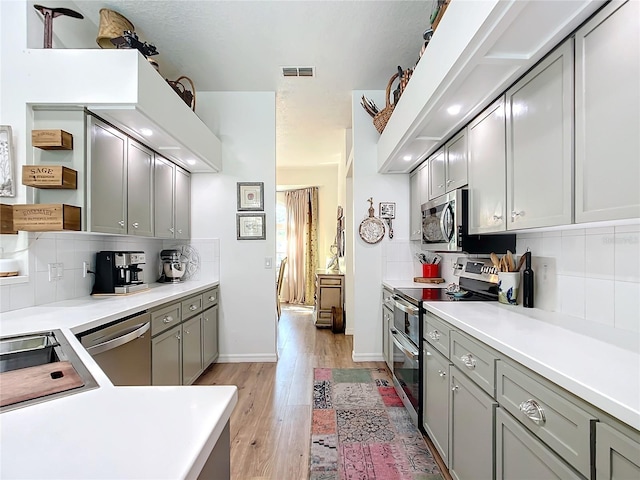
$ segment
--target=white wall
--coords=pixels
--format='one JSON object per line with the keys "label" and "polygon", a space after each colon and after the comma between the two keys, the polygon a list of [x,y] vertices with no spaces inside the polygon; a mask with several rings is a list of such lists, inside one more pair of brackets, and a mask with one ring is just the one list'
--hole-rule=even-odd
{"label": "white wall", "polygon": [[[222,142],[223,170],[218,174],[192,174],[192,238],[220,238],[220,362],[255,362],[276,360],[276,273],[274,268],[264,269],[265,257],[275,258],[275,92],[198,92],[197,114]],[[236,240],[236,182],[264,182],[264,195],[266,219],[266,240]]]}
{"label": "white wall", "polygon": [[[408,241],[409,225],[409,175],[383,175],[377,173],[377,144],[379,135],[372,123],[372,119],[359,104],[363,94],[378,104],[384,104],[384,91],[352,91],[353,154],[353,209],[354,253],[353,312],[347,312],[347,328],[353,328],[353,361],[382,360],[382,336],[381,285],[383,278],[383,253],[386,247],[392,250]],[[369,197],[373,197],[376,217],[379,202],[396,202],[396,218],[393,222],[395,236],[391,241],[388,237],[388,231],[381,243],[370,245],[363,241],[357,233],[360,222],[368,217]]]}
{"label": "white wall", "polygon": [[338,201],[338,164],[330,164],[311,167],[279,167],[276,172],[277,185],[284,188],[298,186],[318,186],[318,257],[319,261],[318,268],[327,268],[327,261],[331,258],[330,247],[334,242],[336,234],[336,216]]}

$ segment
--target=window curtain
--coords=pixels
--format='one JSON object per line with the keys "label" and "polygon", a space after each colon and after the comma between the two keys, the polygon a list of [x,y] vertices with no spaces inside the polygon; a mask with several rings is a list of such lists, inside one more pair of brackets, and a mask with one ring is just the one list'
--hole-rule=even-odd
{"label": "window curtain", "polygon": [[288,259],[286,283],[288,288],[286,302],[294,304],[313,305],[315,290],[315,274],[318,264],[318,238],[317,234],[318,220],[318,187],[312,187],[304,189],[293,190],[285,192],[287,215],[287,253]]}

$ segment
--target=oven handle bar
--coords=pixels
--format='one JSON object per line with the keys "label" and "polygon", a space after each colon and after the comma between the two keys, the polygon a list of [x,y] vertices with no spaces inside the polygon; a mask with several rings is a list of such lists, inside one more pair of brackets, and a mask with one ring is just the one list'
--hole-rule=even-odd
{"label": "oven handle bar", "polygon": [[416,307],[406,303],[400,300],[400,298],[394,295],[393,299],[395,308],[396,308],[402,311],[411,315],[416,316],[419,314],[419,309]]}
{"label": "oven handle bar", "polygon": [[414,360],[418,360],[419,356],[419,351],[412,349],[414,348],[404,344],[407,341],[403,341],[400,336],[401,334],[396,330],[392,328],[390,331],[392,335],[392,339],[394,343],[409,359]]}

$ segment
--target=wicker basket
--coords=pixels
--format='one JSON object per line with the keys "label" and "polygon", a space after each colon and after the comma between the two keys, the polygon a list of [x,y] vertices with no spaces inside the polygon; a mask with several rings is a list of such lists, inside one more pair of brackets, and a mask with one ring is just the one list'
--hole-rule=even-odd
{"label": "wicker basket", "polygon": [[[189,77],[185,76],[181,76],[174,81],[166,79],[169,84],[185,103],[195,112],[196,101],[196,97],[195,86],[193,82]],[[182,82],[182,80],[188,81],[193,91],[188,90]]]}
{"label": "wicker basket", "polygon": [[393,83],[398,77],[398,73],[395,73],[390,79],[387,86],[386,91],[386,106],[377,114],[373,118],[373,123],[377,131],[381,134],[384,130],[388,121],[392,115],[395,104],[391,103],[391,88]]}
{"label": "wicker basket", "polygon": [[134,26],[131,22],[118,12],[104,8],[100,9],[100,19],[98,35],[96,39],[97,44],[102,48],[116,48],[111,39],[122,36],[124,31],[134,31]]}

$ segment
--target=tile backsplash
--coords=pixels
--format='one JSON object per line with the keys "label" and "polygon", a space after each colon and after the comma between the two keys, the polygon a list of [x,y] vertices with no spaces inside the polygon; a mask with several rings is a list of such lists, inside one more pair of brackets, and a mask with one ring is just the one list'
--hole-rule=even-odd
{"label": "tile backsplash", "polygon": [[[516,252],[518,257],[529,248],[532,253],[532,265],[535,281],[535,307],[543,310],[560,313],[627,331],[640,332],[640,224],[630,225],[576,229],[570,228],[548,232],[521,233],[517,235]],[[414,254],[421,251],[419,242],[395,241],[383,244],[383,279],[388,280],[408,280],[416,276],[421,276],[421,267]],[[455,280],[450,267],[452,263],[460,255],[456,253],[444,253],[440,274],[448,283]]]}
{"label": "tile backsplash", "polygon": [[[147,261],[144,268],[145,280],[149,283],[155,282],[160,276],[160,250],[178,245],[179,241],[123,236],[113,236],[65,232],[61,233],[29,233],[28,238],[28,277],[22,284],[9,280],[0,285],[0,312],[4,312],[59,301],[68,300],[89,295],[93,286],[93,274],[83,275],[83,262],[87,262],[93,271],[95,264],[95,253],[102,250],[136,250],[145,252]],[[216,281],[219,277],[219,239],[192,239],[189,244],[195,248],[200,258],[200,269],[193,278],[199,279],[210,278]],[[62,278],[50,281],[49,274],[49,264],[58,264],[62,274]]]}

